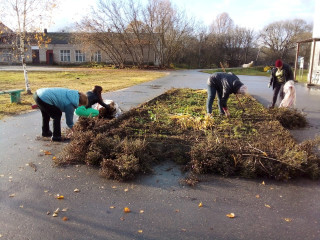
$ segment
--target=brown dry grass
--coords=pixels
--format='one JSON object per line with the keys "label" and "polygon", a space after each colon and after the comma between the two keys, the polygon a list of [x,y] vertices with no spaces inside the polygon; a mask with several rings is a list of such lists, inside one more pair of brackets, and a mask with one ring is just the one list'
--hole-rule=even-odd
{"label": "brown dry grass", "polygon": [[[290,122],[289,128],[301,127],[301,120],[306,123],[304,115],[295,110],[283,110],[279,109],[267,110],[253,98],[249,96],[241,98],[241,102],[245,106],[246,112],[239,111],[237,101],[233,96],[229,99],[230,119],[222,117],[205,117],[206,92],[187,89],[172,90],[137,108],[127,112],[117,119],[109,120],[98,118],[80,118],[75,127],[75,134],[73,139],[56,160],[57,165],[81,163],[100,167],[100,172],[103,177],[120,180],[134,179],[137,175],[152,172],[152,165],[160,161],[171,160],[183,165],[185,170],[196,174],[213,173],[225,176],[240,176],[248,178],[266,177],[281,180],[286,180],[301,176],[309,177],[313,179],[318,178],[320,173],[319,169],[320,159],[313,152],[314,147],[320,143],[320,137],[300,144],[296,143],[288,130],[280,124]],[[216,108],[213,116],[219,116]]]}
{"label": "brown dry grass", "polygon": [[[37,72],[33,71],[28,73],[29,80],[32,91],[33,92],[40,88],[53,87],[61,87],[75,89],[79,91],[86,92],[92,89],[96,85],[102,86],[104,92],[114,91],[134,85],[150,81],[165,76],[167,72],[124,69],[79,69],[76,71],[44,72]],[[10,97],[8,94],[0,95],[0,119],[6,116],[12,115],[31,110],[31,105],[35,104],[32,95],[28,95],[25,91],[21,93],[21,104],[13,103],[10,102]],[[0,90],[19,89],[25,89],[25,83],[24,81],[23,72],[16,72],[0,71]]]}

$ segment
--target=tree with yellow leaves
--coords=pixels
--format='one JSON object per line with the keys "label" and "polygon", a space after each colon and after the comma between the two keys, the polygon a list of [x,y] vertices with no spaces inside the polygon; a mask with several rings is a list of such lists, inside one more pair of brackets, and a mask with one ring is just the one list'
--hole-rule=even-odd
{"label": "tree with yellow leaves", "polygon": [[[43,44],[47,44],[49,39],[45,38],[45,33],[40,34],[38,29],[41,29],[43,24],[49,25],[51,21],[51,16],[52,10],[56,7],[59,0],[8,0],[0,2],[0,9],[6,9],[6,11],[0,11],[3,12],[2,16],[6,15],[4,19],[6,20],[5,24],[11,28],[15,31],[16,38],[14,45],[16,45],[17,51],[21,61],[24,73],[25,85],[27,93],[31,95],[31,90],[28,78],[27,70],[26,65],[26,57],[30,57],[26,55],[28,46],[37,44],[36,45],[40,47]],[[29,34],[31,33],[37,33],[35,34]],[[13,45],[13,51],[15,48]]]}

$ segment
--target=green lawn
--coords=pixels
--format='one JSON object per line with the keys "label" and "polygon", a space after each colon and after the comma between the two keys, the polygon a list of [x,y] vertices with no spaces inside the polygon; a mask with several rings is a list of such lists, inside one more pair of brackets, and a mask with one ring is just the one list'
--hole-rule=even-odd
{"label": "green lawn", "polygon": [[[263,71],[263,67],[253,67],[251,68],[226,68],[225,71],[227,72],[231,72],[237,75],[244,75],[261,76],[270,76],[270,73],[268,73]],[[219,69],[209,70],[202,71],[211,74],[217,72],[223,72],[223,71],[220,67]]]}
{"label": "green lawn", "polygon": [[[124,70],[116,69],[84,69],[80,71],[43,72],[29,72],[28,76],[32,92],[33,92],[40,88],[51,87],[64,87],[81,91],[86,92],[92,89],[94,85],[99,85],[103,87],[103,92],[113,91],[159,78],[165,76],[166,72],[156,71],[132,70],[122,69]],[[35,103],[31,95],[27,95],[25,90],[21,96],[21,104],[11,103],[10,100],[10,96],[7,94],[0,95],[0,119],[6,116],[20,113],[31,109],[31,105]],[[7,71],[0,71],[0,90],[19,89],[25,89],[25,85],[23,72]]]}
{"label": "green lawn", "polygon": [[[226,72],[232,72],[237,75],[242,75],[261,76],[265,76],[270,77],[270,73],[264,71],[264,67],[254,67],[250,68],[225,68]],[[308,82],[307,76],[308,74],[308,70],[303,70],[303,72],[299,72],[299,70],[297,70],[296,77],[297,82],[306,83]],[[221,69],[207,70],[202,72],[205,72],[211,74],[215,72],[220,72],[224,71],[220,68]]]}

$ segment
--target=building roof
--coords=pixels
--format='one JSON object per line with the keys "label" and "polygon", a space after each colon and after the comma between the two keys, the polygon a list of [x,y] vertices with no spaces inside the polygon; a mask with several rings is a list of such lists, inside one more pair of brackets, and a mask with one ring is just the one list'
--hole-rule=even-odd
{"label": "building roof", "polygon": [[72,35],[74,34],[67,32],[49,32],[51,33],[47,33],[46,36],[51,39],[50,44],[67,44],[71,43],[71,42],[73,38]]}
{"label": "building roof", "polygon": [[320,41],[320,38],[312,38],[310,39],[303,40],[301,41],[297,41],[297,43],[306,43],[316,41]]}
{"label": "building roof", "polygon": [[13,31],[1,22],[0,23],[0,33],[13,33]]}

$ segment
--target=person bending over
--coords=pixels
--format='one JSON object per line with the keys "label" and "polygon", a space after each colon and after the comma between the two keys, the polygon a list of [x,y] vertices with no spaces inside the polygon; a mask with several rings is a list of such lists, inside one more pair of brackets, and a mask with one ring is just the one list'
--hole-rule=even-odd
{"label": "person bending over", "polygon": [[104,102],[102,98],[102,90],[103,90],[101,86],[94,86],[94,87],[90,92],[89,90],[86,94],[88,98],[88,103],[86,107],[89,108],[91,108],[94,104],[98,103],[102,106],[107,109],[109,109],[109,106],[106,104]]}
{"label": "person bending over", "polygon": [[208,94],[207,103],[207,114],[212,114],[212,107],[216,94],[218,98],[218,104],[220,115],[226,115],[228,118],[230,115],[229,111],[227,107],[227,102],[230,94],[247,94],[247,88],[239,79],[236,75],[230,72],[229,73],[221,72],[216,72],[210,76],[207,82],[207,90]]}
{"label": "person bending over", "polygon": [[[88,100],[87,96],[83,93],[78,91],[65,88],[41,88],[34,93],[33,97],[39,108],[42,114],[42,137],[51,137],[51,141],[61,141],[65,140],[61,136],[61,122],[62,112],[65,112],[66,123],[68,127],[72,130],[74,124],[73,120],[74,112],[77,107],[82,105],[86,106],[88,104]],[[49,123],[51,117],[53,120],[53,134],[50,130]]]}

